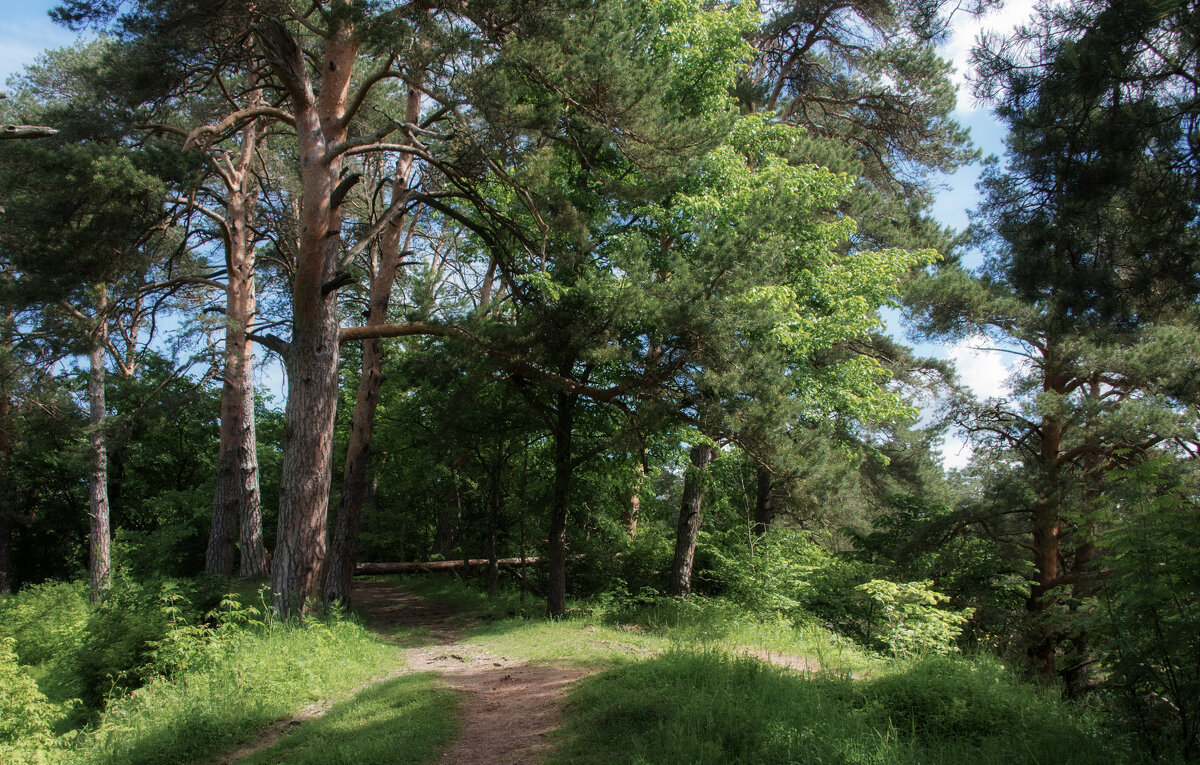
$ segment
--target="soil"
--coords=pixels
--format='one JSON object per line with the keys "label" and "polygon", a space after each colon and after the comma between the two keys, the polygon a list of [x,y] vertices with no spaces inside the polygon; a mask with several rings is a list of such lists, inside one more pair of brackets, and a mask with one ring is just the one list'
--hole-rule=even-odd
{"label": "soil", "polygon": [[[552,749],[549,734],[560,725],[559,707],[571,684],[588,674],[592,670],[534,665],[515,661],[461,641],[468,629],[480,621],[464,615],[453,607],[421,598],[384,581],[356,581],[353,596],[355,605],[365,613],[367,626],[389,640],[397,629],[409,627],[425,631],[423,645],[405,650],[406,664],[384,677],[374,679],[361,688],[409,672],[438,672],[446,686],[465,696],[459,712],[460,733],[454,744],[442,754],[440,761],[460,765],[529,765],[539,762]],[[245,745],[212,761],[214,765],[231,765],[273,745],[305,721],[322,716],[332,706],[331,702],[307,707],[292,718],[272,724]]]}

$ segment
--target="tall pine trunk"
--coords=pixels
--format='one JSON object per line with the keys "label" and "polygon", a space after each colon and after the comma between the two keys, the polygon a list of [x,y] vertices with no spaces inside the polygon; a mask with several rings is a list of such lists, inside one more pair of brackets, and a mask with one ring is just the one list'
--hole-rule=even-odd
{"label": "tall pine trunk", "polygon": [[[346,608],[350,606],[353,574],[364,505],[370,485],[371,442],[379,397],[383,381],[382,368],[383,352],[378,339],[363,340],[361,373],[357,391],[332,544],[330,550],[326,598],[330,602],[341,602]],[[407,219],[403,214],[394,218],[384,230],[376,255],[370,286],[367,326],[386,324],[390,298],[400,263],[402,234]],[[406,197],[412,170],[412,154],[401,154],[392,181],[392,203],[402,203]],[[415,123],[419,120],[420,95],[417,90],[409,89],[406,107],[406,122]]]}
{"label": "tall pine trunk", "polygon": [[359,47],[350,21],[345,18],[334,19],[319,65],[320,93],[315,93],[307,58],[282,23],[268,18],[257,29],[273,70],[286,86],[295,121],[301,171],[300,240],[292,281],[292,338],[284,350],[288,386],[277,542],[272,564],[271,581],[274,608],[281,614],[305,614],[313,603],[321,600],[326,550],[329,491],[338,379],[339,329],[336,280],[341,242],[341,199],[348,187],[339,189],[343,155],[334,150],[346,140],[349,85]]}
{"label": "tall pine trunk", "polygon": [[547,611],[550,616],[558,616],[566,611],[566,586],[567,526],[573,467],[572,458],[574,409],[576,400],[572,395],[561,393],[556,395],[556,417],[553,431],[554,443],[554,453],[553,457],[554,477],[548,533],[548,560]]}
{"label": "tall pine trunk", "polygon": [[704,480],[707,469],[715,454],[715,448],[708,444],[697,444],[690,452],[691,468],[686,471],[669,586],[669,594],[685,597],[690,594],[692,571],[698,534],[701,523],[701,514]]}
{"label": "tall pine trunk", "polygon": [[[1040,422],[1039,466],[1041,483],[1032,513],[1031,533],[1035,574],[1027,602],[1027,608],[1034,630],[1028,653],[1035,670],[1047,677],[1055,677],[1057,648],[1061,638],[1052,620],[1052,608],[1056,600],[1051,591],[1059,584],[1061,552],[1060,543],[1061,505],[1062,499],[1060,466],[1065,428],[1059,417],[1047,415]],[[1054,343],[1048,338],[1044,356],[1043,391],[1061,394],[1066,391],[1067,375],[1058,371]]]}
{"label": "tall pine trunk", "polygon": [[244,579],[266,576],[267,558],[263,541],[254,416],[253,363],[253,344],[248,335],[256,310],[254,236],[251,225],[255,201],[251,163],[256,158],[259,126],[256,121],[243,129],[241,152],[237,165],[228,176],[225,228],[228,237],[225,248],[227,276],[226,293],[226,327],[217,480],[206,560],[206,573],[227,578],[232,577],[235,563],[235,541],[240,543],[239,574]]}
{"label": "tall pine trunk", "polygon": [[100,293],[95,314],[96,320],[89,338],[89,370],[88,379],[90,468],[89,477],[89,581],[92,601],[98,600],[111,585],[111,546],[110,515],[107,487],[107,447],[104,429],[106,416],[105,381],[105,347],[107,336],[107,286],[103,286]]}

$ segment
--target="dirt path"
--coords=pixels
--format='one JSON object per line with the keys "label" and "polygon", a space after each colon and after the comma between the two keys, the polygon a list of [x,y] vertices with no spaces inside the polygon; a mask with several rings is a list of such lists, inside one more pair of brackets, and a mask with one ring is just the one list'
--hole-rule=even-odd
{"label": "dirt path", "polygon": [[428,601],[383,582],[356,582],[355,603],[367,613],[369,627],[386,634],[402,627],[419,627],[429,631],[430,643],[406,650],[407,670],[415,672],[432,671],[442,675],[447,686],[466,695],[460,714],[460,736],[442,756],[441,761],[465,765],[523,765],[536,762],[551,748],[546,735],[559,725],[559,705],[572,683],[589,673],[585,669],[527,665],[461,641],[463,635],[476,621],[462,616],[451,607]]}
{"label": "dirt path", "polygon": [[[590,673],[584,669],[529,665],[483,650],[481,646],[460,642],[469,629],[480,622],[448,605],[429,601],[383,581],[355,581],[354,604],[365,613],[368,627],[390,640],[399,628],[417,628],[428,633],[421,646],[405,650],[406,665],[351,692],[405,673],[433,671],[441,675],[446,686],[466,695],[459,712],[460,736],[442,756],[440,761],[460,765],[529,765],[537,762],[551,749],[548,734],[558,727],[561,702],[572,683]],[[305,721],[324,715],[332,704],[310,705],[292,718],[272,724],[240,748],[213,761],[213,765],[231,765],[273,745]]]}

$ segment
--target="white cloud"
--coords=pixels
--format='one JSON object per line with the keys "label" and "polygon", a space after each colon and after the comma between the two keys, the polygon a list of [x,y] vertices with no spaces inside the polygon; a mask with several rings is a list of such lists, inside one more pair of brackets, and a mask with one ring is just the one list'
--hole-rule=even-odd
{"label": "white cloud", "polygon": [[952,77],[958,89],[958,105],[956,111],[963,114],[975,111],[982,106],[971,96],[968,79],[972,74],[969,61],[970,53],[983,32],[1007,34],[1030,18],[1035,8],[1036,0],[1006,0],[1003,6],[980,16],[961,13],[955,15],[950,26],[949,38],[939,52],[955,66],[955,72]]}
{"label": "white cloud", "polygon": [[967,337],[950,348],[946,356],[954,362],[961,381],[980,399],[1003,396],[1009,392],[1008,379],[1013,371],[1007,354],[996,350],[988,350],[995,345],[990,339],[981,336]]}

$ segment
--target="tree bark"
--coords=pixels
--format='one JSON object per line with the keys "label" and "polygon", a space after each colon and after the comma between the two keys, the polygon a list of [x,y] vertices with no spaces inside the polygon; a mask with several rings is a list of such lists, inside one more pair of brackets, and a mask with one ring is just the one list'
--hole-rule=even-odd
{"label": "tree bark", "polygon": [[[13,311],[7,308],[0,318],[0,331],[3,343],[0,347],[0,485],[11,487],[8,475],[12,456],[10,377],[12,371],[10,355],[12,347]],[[15,511],[11,488],[0,491],[0,595],[10,594],[13,589],[12,547],[14,515]]]}
{"label": "tree bark", "polygon": [[630,540],[636,539],[637,529],[640,516],[640,492],[646,477],[647,450],[643,447],[641,451],[640,462],[636,465],[627,503],[627,509],[621,519]]}
{"label": "tree bark", "polygon": [[669,585],[670,595],[686,597],[690,594],[692,571],[698,534],[701,523],[701,510],[705,474],[716,450],[710,444],[698,444],[691,449],[690,458],[693,467],[686,471],[683,494],[677,528],[677,534]]}
{"label": "tree bark", "polygon": [[554,430],[554,477],[548,533],[548,555],[547,614],[552,617],[563,614],[566,609],[566,585],[567,525],[570,497],[572,472],[573,418],[576,399],[572,394],[558,393],[556,397],[556,418]]}
{"label": "tree bark", "polygon": [[241,152],[237,165],[228,175],[225,227],[227,238],[225,249],[227,277],[226,290],[226,328],[217,479],[205,572],[229,579],[234,573],[235,541],[240,542],[239,574],[243,580],[266,576],[267,558],[263,542],[254,416],[253,365],[253,342],[247,337],[256,310],[254,236],[251,224],[255,202],[251,164],[257,154],[259,123],[255,121],[243,129]]}
{"label": "tree bark", "polygon": [[758,466],[756,473],[756,497],[752,538],[756,542],[762,539],[768,532],[774,516],[774,506],[772,494],[773,477],[770,471],[762,466]]}
{"label": "tree bark", "polygon": [[454,543],[462,512],[462,500],[457,477],[458,470],[465,466],[469,458],[466,452],[461,452],[453,458],[450,468],[450,486],[446,495],[442,510],[438,514],[433,541],[432,554],[436,556],[445,557],[449,555]]}
{"label": "tree bark", "polygon": [[287,90],[295,119],[301,172],[300,241],[292,283],[292,336],[283,356],[289,377],[277,544],[272,563],[271,582],[274,608],[282,615],[304,614],[321,599],[326,552],[329,491],[336,404],[339,330],[336,274],[340,249],[342,216],[340,200],[335,193],[341,179],[342,155],[333,149],[346,140],[349,85],[359,47],[350,20],[334,19],[319,63],[320,89],[316,95],[305,55],[282,23],[268,18],[257,30],[269,61]]}
{"label": "tree bark", "polygon": [[[326,598],[328,602],[341,602],[346,608],[350,605],[353,575],[364,504],[370,482],[371,442],[377,406],[383,381],[382,364],[384,354],[378,339],[363,340],[362,366],[355,404],[332,545],[330,552]],[[370,286],[367,326],[386,324],[391,292],[399,269],[402,234],[407,218],[399,214],[385,228],[375,255]],[[412,154],[403,154],[398,158],[392,185],[392,204],[401,203],[407,194],[412,170]],[[413,124],[419,121],[420,96],[417,90],[409,88],[406,108],[406,121]]]}
{"label": "tree bark", "polygon": [[498,590],[499,569],[497,554],[497,537],[500,511],[503,503],[502,472],[503,464],[503,450],[501,449],[495,468],[489,477],[491,482],[489,498],[488,537],[488,593],[489,597],[496,597]]}
{"label": "tree bark", "polygon": [[[1061,456],[1065,428],[1061,420],[1053,416],[1044,416],[1040,422],[1039,465],[1041,484],[1032,515],[1031,532],[1035,573],[1035,579],[1031,586],[1027,606],[1035,631],[1028,652],[1036,671],[1049,678],[1056,675],[1056,653],[1060,638],[1051,621],[1050,611],[1056,600],[1051,591],[1057,584],[1060,572],[1060,542],[1061,494],[1059,461]],[[1058,371],[1054,344],[1048,339],[1044,356],[1043,391],[1063,394],[1068,376]]]}
{"label": "tree bark", "polygon": [[440,561],[410,562],[366,562],[355,564],[354,575],[431,573],[462,570],[466,568],[474,568],[491,567],[494,563],[496,567],[515,567],[522,568],[526,565],[538,563],[540,559],[536,557],[515,558],[485,559],[475,559]]}
{"label": "tree bark", "polygon": [[107,335],[107,285],[101,288],[95,313],[96,319],[89,338],[89,364],[88,387],[89,413],[89,446],[91,461],[89,480],[89,582],[92,601],[97,601],[111,585],[111,548],[110,515],[107,488],[107,447],[104,429],[106,416],[105,383],[105,343]]}

